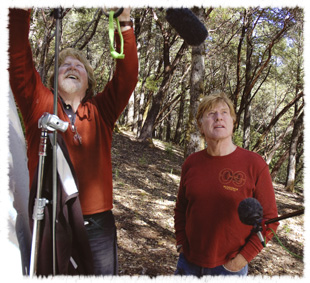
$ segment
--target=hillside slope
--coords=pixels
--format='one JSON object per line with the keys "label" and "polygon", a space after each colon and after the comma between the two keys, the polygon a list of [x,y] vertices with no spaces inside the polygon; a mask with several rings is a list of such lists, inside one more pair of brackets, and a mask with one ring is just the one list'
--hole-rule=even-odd
{"label": "hillside slope", "polygon": [[[183,159],[183,153],[179,148],[170,146],[158,141],[154,141],[154,146],[139,143],[130,132],[115,133],[112,148],[112,155],[114,190],[114,212],[118,228],[119,266],[119,275],[145,275],[152,276],[173,274],[176,266],[178,255],[175,249],[173,214]],[[249,264],[249,275],[285,276],[303,276],[304,268],[303,260],[293,256],[283,249],[274,237],[267,247]],[[281,221],[277,234],[282,243],[291,251],[298,255],[302,255],[304,246],[304,215]],[[287,193],[280,185],[275,185],[276,199],[280,216],[303,208],[303,195]]]}

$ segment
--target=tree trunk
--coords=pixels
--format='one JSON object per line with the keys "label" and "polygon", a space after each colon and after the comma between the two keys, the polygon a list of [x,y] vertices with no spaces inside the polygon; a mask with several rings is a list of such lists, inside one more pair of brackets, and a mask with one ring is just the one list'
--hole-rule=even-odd
{"label": "tree trunk", "polygon": [[[177,65],[180,61],[188,45],[184,42],[178,51],[173,63],[170,65],[165,65],[164,72],[164,77],[158,92],[157,94],[153,96],[152,106],[148,114],[141,131],[139,138],[140,141],[144,141],[148,140],[152,138],[152,134],[155,122],[160,109],[171,79],[175,71]],[[164,52],[169,53],[169,49],[167,45]],[[163,57],[169,58],[168,53]]]}
{"label": "tree trunk", "polygon": [[148,113],[147,116],[140,133],[139,138],[140,141],[145,141],[152,138],[153,128],[157,115],[158,114],[165,94],[165,90],[167,89],[169,76],[167,74],[166,77],[163,81],[162,85],[159,90],[157,94],[153,96],[153,99],[151,108]]}
{"label": "tree trunk", "polygon": [[[286,189],[289,191],[294,192],[295,190],[296,164],[297,156],[298,143],[299,139],[303,134],[303,116],[304,112],[302,112],[297,119],[296,124],[295,122],[290,144],[289,160],[287,170]],[[296,96],[300,91],[303,87],[301,69],[302,71],[302,66],[303,62],[302,58],[303,52],[302,37],[302,31],[299,34],[299,45],[297,51],[297,56],[296,83],[295,90]],[[298,107],[295,103],[295,116],[299,115],[298,114]]]}
{"label": "tree trunk", "polygon": [[173,142],[176,144],[180,144],[181,140],[182,132],[184,117],[184,108],[185,96],[185,92],[186,91],[182,90],[180,102],[179,106],[178,115],[176,126],[175,134],[174,135]]}
{"label": "tree trunk", "polygon": [[274,180],[277,174],[283,163],[287,158],[289,154],[289,149],[287,149],[278,160],[274,166],[273,167],[271,171],[271,176],[273,180]]}
{"label": "tree trunk", "polygon": [[249,101],[249,97],[247,95],[246,100],[246,104],[244,112],[244,117],[243,136],[243,148],[250,150],[251,134],[251,106]]}
{"label": "tree trunk", "polygon": [[268,165],[271,161],[273,157],[277,152],[277,151],[283,143],[283,141],[288,135],[292,133],[294,126],[299,115],[303,109],[303,105],[301,105],[297,111],[296,115],[293,118],[289,124],[286,129],[280,136],[276,136],[276,139],[274,144],[271,149],[270,149],[266,158],[266,162]]}
{"label": "tree trunk", "polygon": [[170,108],[168,108],[169,114],[168,113],[168,117],[165,121],[166,127],[166,133],[165,140],[166,142],[170,142],[171,140],[171,115]]}
{"label": "tree trunk", "polygon": [[295,182],[296,162],[297,149],[299,136],[302,134],[303,124],[303,113],[302,113],[297,120],[293,130],[290,146],[289,151],[289,160],[287,169],[287,173],[286,188],[289,191],[294,192]]}
{"label": "tree trunk", "polygon": [[245,82],[244,95],[243,93],[244,99],[244,114],[243,137],[243,148],[248,149],[249,151],[251,140],[250,141],[251,134],[251,91],[252,69],[252,61],[251,63],[253,50],[252,37],[253,30],[252,25],[252,16],[251,12],[248,16],[247,21],[246,39],[247,39],[246,65],[245,76]]}
{"label": "tree trunk", "polygon": [[188,83],[188,80],[184,78],[186,77],[189,71],[191,66],[189,65],[185,65],[185,63],[182,67],[183,73],[182,71],[183,75],[181,81],[181,91],[179,105],[178,113],[177,117],[177,121],[174,134],[173,141],[176,144],[180,144],[182,139],[182,130],[184,126],[184,114],[185,100]]}
{"label": "tree trunk", "polygon": [[[274,36],[264,51],[262,56],[260,57],[267,59],[261,61],[260,64],[255,67],[255,71],[253,72],[251,80],[249,86],[247,87],[247,91],[251,91],[266,68],[269,65],[272,55],[273,48],[276,44],[282,37],[285,32],[290,29],[291,25],[292,26],[290,17],[287,17],[284,22],[283,25],[282,29],[277,33]],[[242,112],[246,106],[245,101],[243,96],[242,98],[239,109],[237,113],[237,119],[236,123],[237,127],[239,126],[241,114]],[[264,10],[263,9],[260,13],[259,17],[256,17],[256,19],[255,26],[258,22],[258,20],[262,14]],[[250,13],[248,17],[252,17],[253,10],[252,12],[250,9]],[[245,92],[244,90],[244,94],[248,94]],[[253,26],[251,29],[254,30]]]}
{"label": "tree trunk", "polygon": [[133,93],[130,98],[128,104],[126,108],[127,110],[126,124],[130,127],[132,128],[134,123],[134,105],[135,97],[134,93]]}
{"label": "tree trunk", "polygon": [[243,23],[239,40],[237,56],[236,76],[236,87],[233,95],[234,103],[234,104],[236,108],[237,104],[241,87],[241,56],[242,46],[244,39],[246,31],[246,9],[244,10],[243,19]]}
{"label": "tree trunk", "polygon": [[290,101],[270,122],[266,129],[261,135],[252,150],[257,152],[259,147],[265,138],[269,133],[273,127],[277,122],[290,108],[293,105],[302,97],[303,97],[303,92],[300,92],[297,96]]}
{"label": "tree trunk", "polygon": [[[190,81],[190,97],[189,116],[189,120],[187,125],[187,129],[185,142],[185,146],[184,157],[186,158],[191,154],[202,149],[204,145],[204,141],[200,134],[197,124],[195,119],[199,103],[200,98],[203,97],[204,85],[204,78],[205,68],[204,59],[205,49],[205,45],[203,42],[201,45],[192,47],[192,65]],[[202,18],[203,13],[202,9],[195,8],[195,11],[198,18]]]}

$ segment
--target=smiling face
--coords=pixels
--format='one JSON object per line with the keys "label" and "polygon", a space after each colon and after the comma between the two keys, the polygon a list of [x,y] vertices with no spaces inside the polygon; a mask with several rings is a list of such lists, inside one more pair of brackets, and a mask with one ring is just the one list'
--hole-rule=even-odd
{"label": "smiling face", "polygon": [[59,68],[58,80],[59,94],[63,93],[70,94],[79,93],[84,95],[81,96],[85,96],[88,85],[88,75],[84,65],[77,59],[71,56],[67,56]]}
{"label": "smiling face", "polygon": [[200,131],[204,136],[207,143],[212,140],[215,141],[231,140],[233,131],[234,122],[230,112],[230,108],[228,106],[223,100],[214,104],[213,107],[203,113],[201,120]]}

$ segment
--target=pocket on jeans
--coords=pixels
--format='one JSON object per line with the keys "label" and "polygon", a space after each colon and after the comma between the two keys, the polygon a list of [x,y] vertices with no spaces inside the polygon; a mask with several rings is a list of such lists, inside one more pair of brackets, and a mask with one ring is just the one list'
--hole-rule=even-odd
{"label": "pocket on jeans", "polygon": [[232,271],[227,268],[223,265],[222,264],[223,273],[229,275],[229,274],[232,275],[246,276],[248,272],[248,265],[244,266],[244,267],[237,271]]}
{"label": "pocket on jeans", "polygon": [[241,268],[240,270],[234,271],[230,270],[223,265],[221,266],[227,271],[231,273],[237,273],[241,271],[243,269]]}

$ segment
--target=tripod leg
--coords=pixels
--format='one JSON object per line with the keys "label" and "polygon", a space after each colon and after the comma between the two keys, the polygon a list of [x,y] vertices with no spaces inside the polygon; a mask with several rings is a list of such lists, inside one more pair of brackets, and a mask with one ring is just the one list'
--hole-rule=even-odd
{"label": "tripod leg", "polygon": [[44,216],[44,205],[42,210],[41,204],[43,203],[39,203],[41,199],[43,182],[44,163],[46,154],[47,131],[43,129],[41,133],[40,147],[39,152],[39,159],[38,176],[37,191],[34,209],[33,212],[33,216],[34,222],[32,240],[31,254],[30,263],[30,276],[34,276],[37,272],[37,261],[39,248],[40,236],[40,220],[42,220]]}

